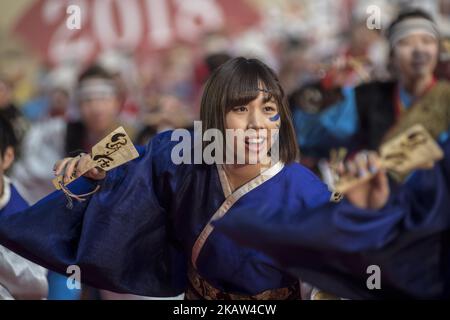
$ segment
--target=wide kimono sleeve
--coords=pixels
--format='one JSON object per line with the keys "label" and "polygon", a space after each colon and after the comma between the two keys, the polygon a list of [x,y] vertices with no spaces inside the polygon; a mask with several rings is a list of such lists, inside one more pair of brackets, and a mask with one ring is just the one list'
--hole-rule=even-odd
{"label": "wide kimono sleeve", "polygon": [[[392,193],[387,206],[377,211],[358,209],[345,200],[337,204],[332,203],[304,212],[299,215],[290,215],[290,219],[280,217],[279,221],[271,220],[270,224],[257,217],[248,218],[244,214],[225,217],[216,223],[216,229],[225,233],[243,245],[255,248],[264,252],[276,259],[284,269],[323,290],[341,297],[353,299],[364,298],[450,298],[450,139],[443,146],[445,153],[445,158],[435,165],[434,169],[415,172],[408,182]],[[380,276],[380,281],[373,280]]]}
{"label": "wide kimono sleeve", "polygon": [[[170,219],[167,208],[172,196],[170,187],[173,171],[170,155],[171,146],[170,131],[157,136],[144,148],[139,149],[140,157],[109,172],[106,179],[101,182],[100,190],[84,202],[74,201],[74,208],[68,208],[66,196],[60,191],[56,191],[43,199],[27,210],[0,217],[0,243],[26,258],[51,270],[64,274],[71,275],[74,270],[80,270],[81,282],[99,288],[124,293],[152,296],[175,296],[184,290],[184,260],[170,232]],[[79,194],[91,191],[97,183],[84,178],[80,178],[68,185],[72,192]]]}

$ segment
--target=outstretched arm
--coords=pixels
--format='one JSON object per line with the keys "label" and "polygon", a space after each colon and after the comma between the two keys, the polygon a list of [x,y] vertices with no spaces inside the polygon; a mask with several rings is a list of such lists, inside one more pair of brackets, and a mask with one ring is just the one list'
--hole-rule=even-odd
{"label": "outstretched arm", "polygon": [[[160,201],[158,188],[166,186],[167,181],[163,181],[166,159],[161,159],[167,152],[167,141],[170,141],[170,134],[163,134],[154,138],[138,159],[110,171],[107,176],[100,184],[100,190],[83,203],[75,201],[72,209],[67,208],[67,199],[62,191],[56,191],[26,210],[18,213],[0,217],[0,243],[28,259],[57,272],[66,274],[68,266],[77,265],[81,272],[81,282],[107,290],[153,296],[174,296],[182,290],[182,285],[173,281],[172,273],[176,272],[178,252],[172,247],[166,231],[167,213]],[[81,194],[93,190],[98,182],[82,177],[70,183],[69,187],[74,194]]]}
{"label": "outstretched arm", "polygon": [[[445,158],[434,166],[432,170],[419,170],[398,190],[393,191],[387,204],[379,210],[357,208],[347,200],[337,204],[333,203],[295,215],[289,215],[291,220],[281,219],[278,223],[273,221],[269,224],[257,217],[238,214],[224,218],[216,223],[217,228],[244,245],[263,251],[276,259],[285,270],[323,290],[345,298],[443,298],[449,291],[448,263],[450,255],[448,244],[450,225],[450,167],[450,143],[444,144]],[[367,287],[368,267],[374,265],[381,269],[381,290],[371,290]]]}

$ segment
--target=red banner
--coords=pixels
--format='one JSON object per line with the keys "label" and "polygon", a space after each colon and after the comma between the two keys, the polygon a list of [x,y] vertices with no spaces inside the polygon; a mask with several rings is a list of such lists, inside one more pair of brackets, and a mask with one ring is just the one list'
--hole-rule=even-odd
{"label": "red banner", "polygon": [[87,0],[36,0],[15,25],[14,32],[22,37],[30,47],[34,49],[47,61],[53,64],[72,59],[84,62],[91,60],[100,52],[113,48],[121,48],[129,50],[139,56],[167,49],[180,42],[191,44],[196,44],[204,33],[220,30],[233,34],[241,31],[259,22],[259,14],[244,0]]}

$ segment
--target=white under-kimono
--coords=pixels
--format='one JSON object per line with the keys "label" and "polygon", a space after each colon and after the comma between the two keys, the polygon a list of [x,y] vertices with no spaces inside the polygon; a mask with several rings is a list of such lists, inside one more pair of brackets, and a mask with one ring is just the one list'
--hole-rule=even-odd
{"label": "white under-kimono", "polygon": [[[0,245],[0,299],[36,299],[45,299],[48,292],[47,277],[47,270],[44,268],[25,259],[4,247]],[[26,202],[22,199],[10,182],[8,178],[3,177],[3,192],[0,196],[0,215],[8,214],[16,210],[27,206]]]}

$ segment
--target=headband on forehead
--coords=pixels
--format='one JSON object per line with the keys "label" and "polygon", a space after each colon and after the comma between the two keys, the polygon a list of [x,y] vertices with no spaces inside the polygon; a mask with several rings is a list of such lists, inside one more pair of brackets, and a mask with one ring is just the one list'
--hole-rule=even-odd
{"label": "headband on forehead", "polygon": [[402,39],[414,33],[420,32],[428,34],[433,37],[437,39],[439,38],[439,32],[436,24],[433,22],[427,19],[419,17],[412,18],[408,18],[396,24],[392,29],[389,34],[389,41],[392,48]]}
{"label": "headband on forehead", "polygon": [[115,96],[117,94],[116,87],[113,81],[109,80],[101,79],[91,79],[82,81],[79,87],[78,92],[78,96],[80,101],[86,101],[86,100],[102,98]]}

